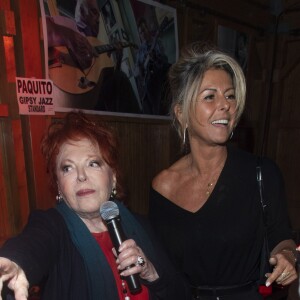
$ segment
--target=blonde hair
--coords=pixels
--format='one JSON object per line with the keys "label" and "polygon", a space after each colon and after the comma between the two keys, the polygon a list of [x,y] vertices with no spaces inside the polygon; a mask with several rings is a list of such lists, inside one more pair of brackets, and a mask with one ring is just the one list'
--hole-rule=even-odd
{"label": "blonde hair", "polygon": [[[227,72],[232,78],[237,103],[236,124],[241,116],[245,107],[246,87],[245,77],[242,69],[236,60],[229,55],[216,49],[210,47],[206,45],[204,46],[198,43],[193,43],[195,44],[188,45],[183,51],[178,61],[172,65],[169,71],[169,81],[172,100],[170,115],[173,117],[174,125],[180,137],[183,139],[185,130],[189,123],[190,119],[190,109],[195,106],[199,88],[202,82],[204,74],[207,70],[214,69],[221,69]],[[174,112],[175,106],[179,106],[182,113],[181,124]]]}

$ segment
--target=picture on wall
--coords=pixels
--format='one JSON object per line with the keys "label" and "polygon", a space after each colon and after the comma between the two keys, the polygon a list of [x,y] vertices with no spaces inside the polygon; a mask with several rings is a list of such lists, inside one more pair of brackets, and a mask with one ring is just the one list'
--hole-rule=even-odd
{"label": "picture on wall", "polygon": [[246,33],[235,30],[231,28],[219,25],[218,28],[218,45],[221,50],[225,51],[234,57],[238,61],[244,72],[246,75],[248,64],[248,49],[249,41],[248,37]]}
{"label": "picture on wall", "polygon": [[169,103],[167,95],[167,73],[170,66],[177,60],[178,54],[177,22],[175,9],[161,4],[155,1],[137,0],[125,0],[121,1],[111,0],[40,0],[42,14],[44,37],[46,77],[53,81],[56,104],[56,111],[72,108],[98,111],[157,116],[167,116],[169,111]]}

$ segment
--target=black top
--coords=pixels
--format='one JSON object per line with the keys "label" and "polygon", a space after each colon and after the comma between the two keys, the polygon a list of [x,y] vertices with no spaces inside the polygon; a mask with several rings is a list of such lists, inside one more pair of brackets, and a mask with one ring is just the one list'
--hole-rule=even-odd
{"label": "black top", "polygon": [[[83,259],[76,247],[73,243],[65,222],[62,216],[57,210],[52,208],[46,211],[35,211],[31,213],[29,220],[22,233],[14,238],[7,241],[0,250],[0,256],[6,257],[14,261],[21,266],[26,275],[30,285],[40,285],[42,288],[42,299],[53,300],[53,299],[76,300],[89,299],[88,290],[87,274]],[[168,300],[173,299],[179,300],[188,299],[189,295],[180,274],[173,269],[167,258],[154,238],[150,228],[145,219],[137,216],[139,221],[147,232],[151,240],[154,244],[155,252],[155,260],[160,263],[154,264],[160,278],[151,283],[142,280],[142,283],[148,287],[151,300],[162,299]],[[139,245],[142,249],[144,245]]]}
{"label": "black top", "polygon": [[[150,193],[150,207],[149,216],[156,232],[167,251],[176,268],[182,272],[191,284],[197,286],[201,285],[218,286],[240,284],[251,281],[257,281],[259,277],[259,269],[260,253],[263,241],[263,230],[262,211],[256,178],[256,156],[233,148],[228,148],[228,156],[222,172],[214,189],[207,201],[197,212],[192,213],[181,208],[170,201],[153,189]],[[282,177],[278,168],[271,160],[263,158],[262,163],[262,172],[265,196],[265,200],[268,205],[268,233],[270,249],[274,248],[280,241],[291,238],[284,195],[284,190]],[[186,193],[188,202],[188,190]]]}

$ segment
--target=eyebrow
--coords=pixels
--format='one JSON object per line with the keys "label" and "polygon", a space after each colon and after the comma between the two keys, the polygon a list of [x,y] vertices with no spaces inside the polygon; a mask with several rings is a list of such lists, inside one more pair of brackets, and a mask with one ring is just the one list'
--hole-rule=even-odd
{"label": "eyebrow", "polygon": [[[215,88],[206,88],[202,90],[198,93],[201,94],[206,91],[211,91],[215,92],[218,90]],[[231,90],[235,90],[234,87],[231,87],[225,90],[225,93]]]}

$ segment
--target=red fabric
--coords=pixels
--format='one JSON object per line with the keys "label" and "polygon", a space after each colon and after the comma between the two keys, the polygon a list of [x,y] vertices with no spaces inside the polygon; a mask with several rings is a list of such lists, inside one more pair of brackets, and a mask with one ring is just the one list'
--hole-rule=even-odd
{"label": "red fabric", "polygon": [[259,287],[259,291],[262,296],[265,297],[266,297],[272,294],[272,286],[267,287],[264,285],[260,285]]}
{"label": "red fabric", "polygon": [[[93,235],[97,241],[106,257],[109,264],[110,265],[114,275],[116,281],[116,285],[118,289],[119,297],[122,300],[124,300],[125,296],[123,293],[122,288],[122,281],[119,274],[119,270],[117,269],[117,265],[115,261],[116,259],[112,251],[113,246],[108,232],[106,231],[107,232],[97,233],[92,233]],[[132,295],[126,285],[127,292],[129,297],[130,297],[130,300],[149,300],[148,289],[144,286],[142,284],[142,291],[136,295]],[[124,280],[125,284],[127,283]]]}

